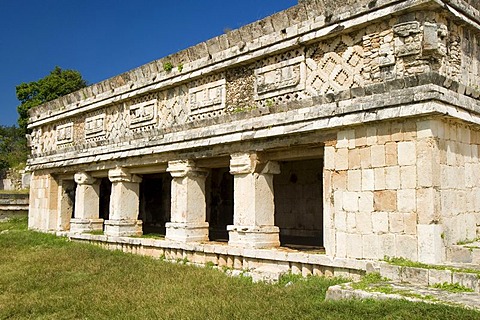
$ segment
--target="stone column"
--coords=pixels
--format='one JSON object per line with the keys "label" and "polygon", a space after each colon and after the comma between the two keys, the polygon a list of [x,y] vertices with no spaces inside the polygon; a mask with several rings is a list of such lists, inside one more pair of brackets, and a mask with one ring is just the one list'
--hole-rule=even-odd
{"label": "stone column", "polygon": [[230,168],[230,173],[234,175],[234,225],[226,226],[229,233],[229,245],[238,246],[249,248],[262,248],[275,247],[280,245],[279,238],[279,228],[274,225],[274,203],[273,174],[280,174],[279,163],[270,161],[261,162],[257,154],[248,154],[242,153],[231,155]]}
{"label": "stone column", "polygon": [[196,167],[194,161],[188,160],[184,161],[169,161],[167,171],[173,176],[171,193],[172,197],[171,206],[171,222],[166,223],[166,239],[184,242],[203,241],[208,241],[208,225],[206,218],[205,181],[208,173],[207,170]]}
{"label": "stone column", "polygon": [[73,232],[78,233],[103,229],[103,219],[99,219],[99,183],[86,172],[82,172],[75,174],[74,179],[77,184],[75,195],[74,216],[70,221],[70,231]]}
{"label": "stone column", "polygon": [[109,171],[108,176],[112,183],[112,187],[110,201],[110,213],[109,220],[105,220],[105,234],[112,236],[135,236],[142,235],[142,221],[138,220],[139,210],[139,199],[140,183],[142,180],[139,176],[131,174],[125,168],[117,168]]}

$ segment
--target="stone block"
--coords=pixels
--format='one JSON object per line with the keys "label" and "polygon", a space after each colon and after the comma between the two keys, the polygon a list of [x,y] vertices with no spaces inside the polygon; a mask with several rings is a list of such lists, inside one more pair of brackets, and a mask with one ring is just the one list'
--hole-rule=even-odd
{"label": "stone block", "polygon": [[362,235],[363,247],[363,252],[362,257],[365,259],[382,259],[384,256],[382,252],[380,240],[380,236],[378,235],[372,234]]}
{"label": "stone block", "polygon": [[372,232],[372,216],[371,212],[357,212],[356,215],[356,229],[358,233],[365,234],[371,234]]}
{"label": "stone block", "polygon": [[336,235],[336,252],[335,256],[343,258],[345,258],[347,254],[347,234],[343,232],[337,232]]}
{"label": "stone block", "polygon": [[332,185],[334,190],[347,190],[347,171],[343,170],[345,171],[334,171],[332,175]]}
{"label": "stone block", "polygon": [[359,211],[364,212],[372,212],[374,211],[373,200],[373,192],[360,192],[359,195]]}
{"label": "stone block", "polygon": [[398,211],[403,212],[411,212],[416,210],[416,190],[414,189],[399,189],[397,192],[397,207]]}
{"label": "stone block", "polygon": [[405,165],[415,165],[416,161],[416,146],[415,142],[411,141],[408,141],[404,142],[399,142],[397,148],[398,146],[398,164],[402,166]]}
{"label": "stone block", "polygon": [[418,218],[418,223],[423,224],[429,224],[439,219],[437,216],[437,208],[439,207],[438,202],[439,200],[436,194],[437,191],[433,188],[422,188],[416,190],[416,203]]}
{"label": "stone block", "polygon": [[357,259],[358,258],[362,258],[363,250],[362,236],[358,234],[347,234],[347,248],[346,257],[349,258],[353,258]]}
{"label": "stone block", "polygon": [[324,149],[324,169],[332,170],[335,169],[335,147],[331,146],[325,146]]}
{"label": "stone block", "polygon": [[424,263],[433,264],[437,264],[442,262],[445,258],[445,246],[443,242],[442,236],[443,230],[442,226],[437,224],[419,224],[417,225],[418,247],[418,253],[419,261]]}
{"label": "stone block", "polygon": [[361,168],[371,168],[371,148],[369,147],[365,147],[360,149],[361,164]]}
{"label": "stone block", "polygon": [[357,169],[361,167],[361,158],[360,149],[356,148],[357,149],[350,149],[348,153],[349,157],[348,162],[349,160],[349,169]]}
{"label": "stone block", "polygon": [[427,286],[428,286],[429,273],[428,269],[409,267],[405,267],[402,271],[402,281],[418,285]]}
{"label": "stone block", "polygon": [[402,267],[394,265],[391,265],[387,263],[382,263],[380,266],[380,275],[393,281],[401,281],[402,279]]}
{"label": "stone block", "polygon": [[386,163],[386,157],[385,146],[383,145],[373,145],[371,148],[371,161],[372,167],[384,167]]}
{"label": "stone block", "polygon": [[362,189],[362,170],[348,170],[347,174],[348,176],[348,191],[361,191]]}
{"label": "stone block", "polygon": [[417,167],[415,166],[401,166],[400,169],[400,187],[403,189],[415,189],[417,185]]}
{"label": "stone block", "polygon": [[349,130],[343,130],[338,132],[337,135],[337,140],[336,147],[337,149],[344,148],[351,148],[351,149],[355,148],[355,131],[356,130],[353,129]]}
{"label": "stone block", "polygon": [[386,188],[386,179],[385,168],[375,168],[374,171],[374,190],[385,190]]}
{"label": "stone block", "polygon": [[452,271],[448,270],[443,270],[429,269],[428,272],[429,281],[428,285],[431,286],[436,285],[434,284],[452,283]]}
{"label": "stone block", "polygon": [[399,257],[403,257],[409,259],[413,261],[418,261],[417,240],[418,239],[414,236],[408,235],[396,235],[395,238],[396,255]]}
{"label": "stone block", "polygon": [[359,193],[357,192],[344,192],[343,195],[343,209],[346,211],[358,211]]}
{"label": "stone block", "polygon": [[389,229],[389,220],[388,213],[386,212],[376,212],[372,213],[372,231],[377,234],[381,234],[388,233]]}
{"label": "stone block", "polygon": [[348,150],[347,148],[343,148],[341,149],[337,149],[335,155],[335,169],[338,170],[347,170],[348,168]]}
{"label": "stone block", "polygon": [[381,251],[384,256],[391,257],[395,257],[397,256],[396,243],[396,235],[392,234],[382,234],[378,236],[380,237]]}
{"label": "stone block", "polygon": [[475,291],[476,292],[480,292],[480,280],[477,274],[471,273],[464,273],[457,272],[453,273],[452,281],[453,283],[457,283],[463,286],[471,289]]}
{"label": "stone block", "polygon": [[417,213],[415,212],[406,212],[408,213],[404,213],[404,232],[407,234],[411,235],[415,235],[417,232]]}
{"label": "stone block", "polygon": [[374,191],[374,207],[375,211],[385,211],[387,212],[396,211],[397,207],[397,199],[396,190],[384,190],[380,191]]}
{"label": "stone block", "polygon": [[389,167],[385,167],[385,179],[386,189],[395,189],[395,190],[400,188],[400,167],[398,166],[393,166]]}
{"label": "stone block", "polygon": [[362,174],[362,180],[361,178],[362,186],[362,190],[365,191],[373,191],[375,187],[374,170],[372,169],[363,169],[361,170]]}
{"label": "stone block", "polygon": [[403,213],[397,212],[390,212],[389,215],[389,231],[392,233],[403,233],[404,231],[404,217]]}
{"label": "stone block", "polygon": [[389,142],[385,144],[385,165],[388,166],[394,166],[398,165],[397,145],[397,143],[393,142]]}

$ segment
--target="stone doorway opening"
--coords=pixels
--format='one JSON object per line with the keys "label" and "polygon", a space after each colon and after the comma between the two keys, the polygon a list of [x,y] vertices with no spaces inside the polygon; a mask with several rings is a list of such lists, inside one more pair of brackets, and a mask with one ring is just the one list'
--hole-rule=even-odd
{"label": "stone doorway opening", "polygon": [[206,181],[206,209],[207,221],[209,224],[209,240],[213,241],[228,242],[228,236],[227,225],[233,225],[234,205],[233,206],[234,191],[234,181],[233,175],[230,174],[228,166],[221,168],[215,168],[211,169]]}
{"label": "stone doorway opening", "polygon": [[143,175],[140,185],[139,214],[138,219],[143,221],[143,234],[158,234],[164,236],[166,232],[165,223],[170,221],[171,213],[171,175],[168,173],[159,173],[155,174],[147,174]]}
{"label": "stone doorway opening", "polygon": [[104,219],[104,221],[109,219],[110,209],[110,199],[112,187],[112,184],[110,180],[106,177],[102,178],[101,178],[100,182],[99,209],[99,218]]}
{"label": "stone doorway opening", "polygon": [[324,248],[323,237],[323,159],[309,159],[307,160],[285,161],[280,161],[280,174],[274,177],[275,225],[280,228],[280,240],[281,246],[304,250]]}

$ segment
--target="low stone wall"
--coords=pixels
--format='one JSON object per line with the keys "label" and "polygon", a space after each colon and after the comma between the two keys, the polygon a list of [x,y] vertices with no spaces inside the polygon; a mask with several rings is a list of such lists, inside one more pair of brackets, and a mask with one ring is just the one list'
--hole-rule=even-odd
{"label": "low stone wall", "polygon": [[330,257],[322,253],[299,251],[285,248],[269,249],[251,249],[229,246],[225,243],[184,243],[160,239],[125,237],[114,237],[102,235],[63,233],[58,233],[58,235],[68,236],[72,240],[92,243],[111,250],[118,250],[128,253],[137,254],[159,258],[163,258],[168,261],[179,262],[186,262],[197,265],[210,265],[218,267],[239,270],[256,274],[263,274],[267,280],[285,273],[300,274],[304,276],[313,275],[331,277],[341,277],[359,280],[371,266],[372,261]]}
{"label": "low stone wall", "polygon": [[26,215],[28,213],[29,201],[29,194],[11,194],[5,193],[7,194],[0,194],[0,220],[16,216]]}

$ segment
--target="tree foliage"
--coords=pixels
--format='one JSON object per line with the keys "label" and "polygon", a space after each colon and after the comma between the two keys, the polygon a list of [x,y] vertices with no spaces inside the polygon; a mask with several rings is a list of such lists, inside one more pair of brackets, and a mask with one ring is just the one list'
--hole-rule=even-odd
{"label": "tree foliage", "polygon": [[57,66],[50,74],[40,80],[28,83],[22,83],[16,87],[16,91],[17,99],[22,103],[17,108],[19,115],[18,123],[21,130],[26,133],[28,118],[28,110],[34,107],[85,87],[87,83],[78,71],[72,70],[63,70]]}
{"label": "tree foliage", "polygon": [[25,163],[27,156],[27,152],[26,138],[22,133],[22,129],[15,126],[0,126],[0,175],[5,170],[9,168],[17,167],[20,163]]}

